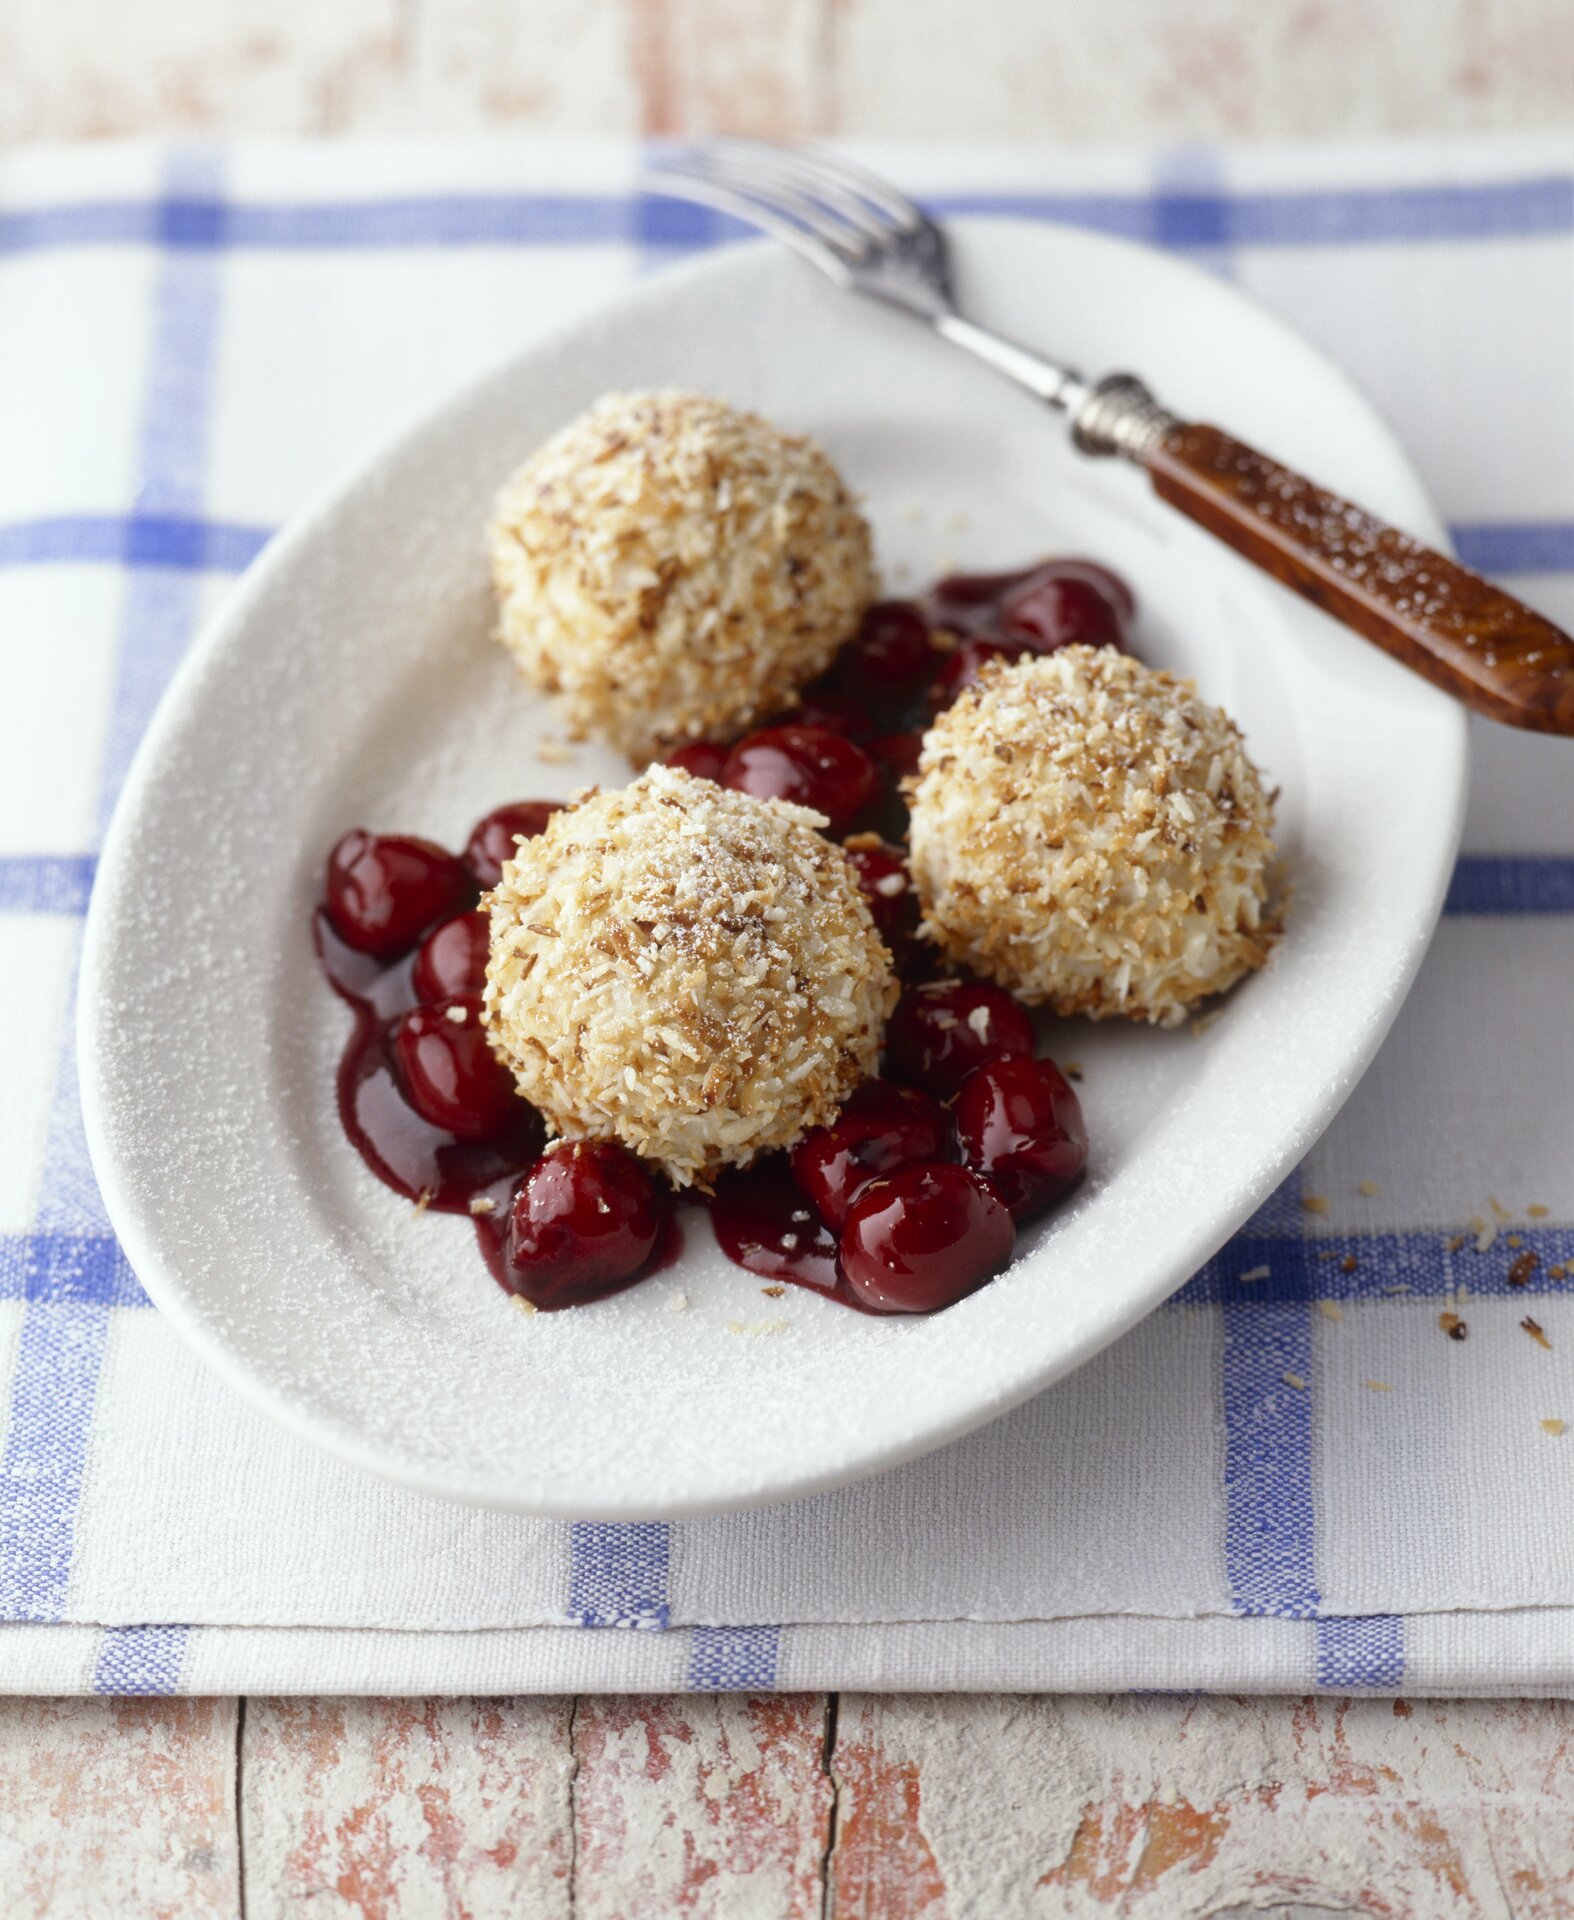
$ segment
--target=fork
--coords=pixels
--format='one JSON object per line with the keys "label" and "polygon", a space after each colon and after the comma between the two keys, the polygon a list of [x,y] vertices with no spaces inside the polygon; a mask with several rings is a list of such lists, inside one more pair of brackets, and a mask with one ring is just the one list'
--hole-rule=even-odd
{"label": "fork", "polygon": [[665,159],[641,180],[648,191],[700,202],[753,224],[790,246],[840,287],[895,306],[1067,416],[1074,445],[1085,455],[1122,457],[1147,471],[1154,492],[1262,569],[1465,703],[1497,721],[1542,732],[1574,735],[1574,642],[1540,615],[1478,575],[1212,425],[1186,422],[1163,406],[1136,375],[1120,372],[1094,379],[968,319],[954,299],[945,233],[891,184],[839,157],[751,140],[725,139]]}

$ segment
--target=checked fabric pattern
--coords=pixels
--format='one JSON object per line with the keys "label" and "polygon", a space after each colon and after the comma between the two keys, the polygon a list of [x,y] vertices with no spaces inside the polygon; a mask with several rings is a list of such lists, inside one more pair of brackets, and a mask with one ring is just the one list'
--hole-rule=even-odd
{"label": "checked fabric pattern", "polygon": [[[114,1241],[83,1150],[71,1034],[74,976],[97,847],[138,740],[174,665],[238,573],[313,488],[459,379],[682,253],[732,237],[724,221],[636,194],[624,146],[492,145],[60,150],[0,158],[0,1197],[0,1688],[26,1692],[433,1691],[815,1687],[1561,1692],[1574,1675],[1574,747],[1479,729],[1466,847],[1435,948],[1380,1060],[1297,1176],[1170,1304],[1088,1368],[992,1428],[884,1478],[787,1508],[685,1525],[555,1525],[424,1502],[319,1457],[236,1402],[158,1320]],[[1178,250],[1237,282],[1332,351],[1388,412],[1428,478],[1464,557],[1574,624],[1574,145],[1549,139],[1309,150],[1034,155],[915,148],[872,155],[937,207],[1074,221]],[[1438,1327],[1446,1306],[1469,1323],[1463,1342]]]}

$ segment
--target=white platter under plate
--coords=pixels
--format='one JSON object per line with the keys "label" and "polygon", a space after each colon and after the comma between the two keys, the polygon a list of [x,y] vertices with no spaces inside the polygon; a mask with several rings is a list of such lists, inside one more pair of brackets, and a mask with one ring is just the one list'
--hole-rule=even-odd
{"label": "white platter under plate", "polygon": [[[801,1495],[875,1472],[979,1426],[1084,1361],[1179,1287],[1285,1176],[1347,1096],[1388,1028],[1430,939],[1454,855],[1466,773],[1464,712],[1420,680],[1282,591],[1151,497],[1137,472],[1079,458],[1034,404],[900,318],[838,294],[788,255],[753,244],[666,274],[458,396],[274,541],[180,671],[138,757],[107,841],[89,916],[79,1011],[89,1142],[112,1222],[153,1301],[218,1371],[282,1423],[352,1462],[432,1494],[544,1515],[627,1520],[704,1513]],[[1024,1237],[1014,1267],[973,1297],[934,1318],[868,1318],[794,1288],[778,1301],[717,1252],[703,1216],[688,1212],[681,1264],[610,1300],[559,1314],[521,1315],[485,1273],[466,1220],[418,1214],[369,1175],[339,1131],[331,1086],[349,1015],[318,974],[307,930],[327,847],[351,824],[456,842],[494,804],[628,777],[610,752],[582,747],[568,766],[536,757],[552,719],[492,641],[482,530],[496,485],[541,439],[606,390],[661,384],[707,389],[819,436],[867,503],[889,587],[1071,551],[1109,561],[1136,586],[1144,657],[1185,671],[1243,722],[1254,757],[1281,790],[1279,839],[1294,890],[1287,936],[1275,958],[1201,1034],[1068,1025],[1053,1050],[1080,1062],[1092,1147],[1089,1177],[1068,1206]],[[1096,370],[1134,367],[1178,410],[1214,419],[1436,544],[1444,535],[1409,464],[1371,408],[1318,353],[1227,286],[1154,252],[1052,226],[980,219],[955,225],[958,286],[976,315]]]}

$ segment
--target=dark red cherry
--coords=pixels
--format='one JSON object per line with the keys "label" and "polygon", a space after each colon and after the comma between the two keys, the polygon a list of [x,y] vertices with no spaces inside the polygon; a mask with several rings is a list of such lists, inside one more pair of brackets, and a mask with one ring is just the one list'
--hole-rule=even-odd
{"label": "dark red cherry", "polygon": [[429,934],[418,949],[412,966],[411,983],[419,1001],[430,1003],[458,996],[479,996],[484,990],[489,949],[489,920],[483,911],[470,911],[445,921]]}
{"label": "dark red cherry", "polygon": [[1107,595],[1087,579],[1047,568],[1003,599],[998,615],[1001,631],[1008,636],[1025,639],[1036,653],[1051,653],[1070,644],[1121,646],[1121,612]]}
{"label": "dark red cherry", "polygon": [[697,777],[720,783],[727,756],[727,748],[706,741],[700,741],[680,748],[667,755],[665,763]]}
{"label": "dark red cherry", "polygon": [[390,959],[409,949],[433,923],[456,913],[473,898],[472,882],[460,862],[435,843],[405,835],[373,835],[356,828],[343,836],[327,858],[326,907],[336,933],[353,950]]}
{"label": "dark red cherry", "polygon": [[464,855],[465,863],[477,884],[483,888],[494,888],[500,880],[503,864],[513,857],[517,838],[534,838],[544,829],[553,814],[562,809],[563,802],[525,801],[499,807],[478,822],[471,833]]}
{"label": "dark red cherry", "polygon": [[844,850],[883,941],[894,953],[914,937],[920,917],[917,896],[913,888],[903,849],[870,834],[848,843]]}
{"label": "dark red cherry", "polygon": [[1017,1219],[1026,1218],[1060,1197],[1082,1172],[1087,1156],[1087,1132],[1077,1095],[1052,1061],[1018,1056],[994,1060],[973,1073],[960,1088],[953,1109],[966,1163],[988,1180]]}
{"label": "dark red cherry", "polygon": [[1061,558],[1050,562],[1039,571],[1086,581],[1100,592],[1115,606],[1123,621],[1130,621],[1136,614],[1135,596],[1128,582],[1118,573],[1098,562],[1082,558]]}
{"label": "dark red cherry", "polygon": [[928,702],[933,710],[940,711],[976,683],[984,666],[992,660],[1015,661],[1031,650],[1023,640],[972,638],[963,641],[947,656],[928,693]]}
{"label": "dark red cherry", "polygon": [[924,1093],[877,1079],[865,1082],[855,1090],[834,1122],[805,1135],[791,1151],[793,1177],[830,1227],[841,1227],[856,1196],[871,1179],[908,1164],[942,1160],[952,1154],[952,1136],[948,1109]]}
{"label": "dark red cherry", "polygon": [[1016,1233],[1010,1213],[982,1179],[966,1168],[948,1162],[907,1166],[866,1186],[847,1215],[839,1242],[842,1271],[853,1292],[870,1308],[888,1313],[919,1313],[945,1307],[971,1293],[1010,1262]]}
{"label": "dark red cherry", "polygon": [[900,693],[930,668],[934,658],[928,625],[918,607],[906,601],[877,602],[865,611],[856,637],[841,651],[837,670],[879,694]]}
{"label": "dark red cherry", "polygon": [[821,728],[863,744],[873,732],[876,724],[870,710],[872,690],[834,669],[806,687],[797,706],[769,724]]}
{"label": "dark red cherry", "polygon": [[408,1103],[427,1121],[466,1142],[494,1139],[517,1115],[519,1103],[512,1078],[491,1051],[481,1019],[480,999],[456,998],[410,1010],[394,1026],[394,1055]]}
{"label": "dark red cherry", "polygon": [[920,731],[915,730],[878,736],[867,744],[869,753],[898,779],[916,774],[924,737]]}
{"label": "dark red cherry", "polygon": [[922,1087],[943,1099],[952,1097],[971,1073],[996,1057],[1033,1054],[1036,1036],[1028,1010],[1001,987],[973,981],[938,981],[914,987],[905,992],[888,1025],[886,1037],[886,1071],[895,1078]]}
{"label": "dark red cherry", "polygon": [[930,590],[930,599],[942,611],[949,609],[969,612],[997,604],[1005,593],[1035,575],[1040,568],[1029,568],[1001,573],[957,573],[942,577]]}
{"label": "dark red cherry", "polygon": [[877,770],[869,756],[853,742],[823,728],[785,724],[750,734],[730,751],[724,772],[724,785],[760,798],[777,798],[808,807],[826,815],[833,830],[846,828],[875,796],[879,785]]}
{"label": "dark red cherry", "polygon": [[637,1159],[618,1146],[607,1142],[583,1142],[558,1147],[542,1156],[523,1177],[512,1205],[506,1249],[506,1284],[533,1304],[546,1309],[566,1307],[603,1296],[636,1277],[655,1253],[666,1211],[649,1174]]}

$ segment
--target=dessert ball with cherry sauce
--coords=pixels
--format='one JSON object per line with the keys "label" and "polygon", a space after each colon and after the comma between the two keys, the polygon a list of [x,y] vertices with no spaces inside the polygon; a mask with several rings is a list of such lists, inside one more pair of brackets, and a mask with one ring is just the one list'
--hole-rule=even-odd
{"label": "dessert ball with cherry sauce", "polygon": [[[916,903],[904,847],[869,831],[846,838],[843,848],[899,973],[912,981],[887,1029],[885,1078],[863,1083],[832,1122],[803,1136],[789,1156],[791,1186],[813,1205],[813,1221],[773,1187],[755,1228],[788,1222],[771,1253],[782,1275],[823,1284],[829,1257],[855,1299],[873,1312],[931,1311],[971,1292],[1010,1258],[1014,1215],[1024,1219],[1061,1195],[1079,1174],[1086,1146],[1077,1099],[1053,1065],[1033,1060],[1035,1037],[1028,1011],[1004,989],[976,980],[923,981],[933,951],[917,939]],[[943,583],[924,610],[904,602],[870,608],[859,634],[786,724],[758,735],[754,754],[704,745],[672,757],[685,770],[728,782],[750,770],[783,793],[814,793],[814,805],[845,824],[853,801],[815,783],[858,763],[858,746],[888,780],[910,774],[917,764],[924,715],[947,706],[988,661],[1053,650],[1083,636],[1119,646],[1131,597],[1100,569],[1061,562],[1059,568]],[[971,637],[943,652],[930,621]],[[1015,1067],[1035,1102],[1009,1076],[1003,1089],[984,1069]],[[726,1245],[733,1211],[749,1211],[729,1198],[716,1217]],[[969,1087],[967,1132],[952,1116]]]}
{"label": "dessert ball with cherry sauce", "polygon": [[663,1171],[676,1188],[708,1185],[723,1168],[748,1163],[833,1117],[846,1095],[875,1066],[885,1021],[898,996],[886,951],[844,856],[822,833],[826,817],[772,797],[731,790],[672,767],[656,766],[620,791],[588,793],[520,848],[487,898],[492,926],[484,1011],[493,1047],[512,1069],[520,1090],[564,1138],[614,1139]]}

